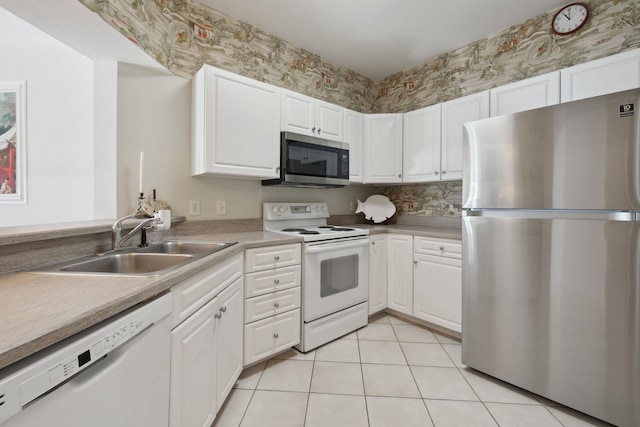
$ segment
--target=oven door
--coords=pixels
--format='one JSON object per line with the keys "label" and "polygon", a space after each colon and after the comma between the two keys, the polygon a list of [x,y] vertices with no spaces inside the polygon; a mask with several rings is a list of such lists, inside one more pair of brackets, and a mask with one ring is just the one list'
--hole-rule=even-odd
{"label": "oven door", "polygon": [[303,321],[308,322],[363,302],[368,301],[368,284],[369,238],[367,236],[328,241],[313,242],[304,244]]}

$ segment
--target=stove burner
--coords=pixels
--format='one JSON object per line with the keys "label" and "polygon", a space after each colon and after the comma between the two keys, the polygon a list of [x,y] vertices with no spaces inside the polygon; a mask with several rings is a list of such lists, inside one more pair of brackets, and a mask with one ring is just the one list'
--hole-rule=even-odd
{"label": "stove burner", "polygon": [[303,232],[307,231],[306,229],[302,228],[287,228],[280,231],[287,232]]}
{"label": "stove burner", "polygon": [[334,226],[328,225],[322,225],[324,226],[319,226],[316,228],[330,228],[330,229],[334,228]]}
{"label": "stove burner", "polygon": [[300,231],[299,234],[308,235],[314,235],[319,234],[321,233],[317,231],[307,230],[303,230],[305,231]]}
{"label": "stove burner", "polygon": [[331,228],[331,231],[352,231],[355,229],[351,228],[344,228],[338,227],[335,227]]}

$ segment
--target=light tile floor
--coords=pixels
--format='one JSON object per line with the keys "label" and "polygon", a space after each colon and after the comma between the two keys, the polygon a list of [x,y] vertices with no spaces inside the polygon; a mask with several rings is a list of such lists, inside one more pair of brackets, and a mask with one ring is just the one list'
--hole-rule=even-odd
{"label": "light tile floor", "polygon": [[214,423],[215,427],[455,427],[487,426],[518,427],[522,426],[551,427],[609,426],[607,424],[465,367],[461,362],[460,342],[425,328],[386,314],[372,318],[366,327],[305,354],[292,350],[277,357],[244,370]]}

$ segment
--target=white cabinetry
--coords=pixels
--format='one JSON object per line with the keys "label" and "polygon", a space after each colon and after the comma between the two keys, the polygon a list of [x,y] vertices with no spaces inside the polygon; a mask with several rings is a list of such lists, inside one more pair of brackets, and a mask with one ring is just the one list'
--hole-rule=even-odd
{"label": "white cabinetry", "polygon": [[495,88],[490,90],[490,110],[491,116],[496,116],[524,111],[557,104],[560,102],[560,72],[557,71],[516,82]]}
{"label": "white cabinetry", "polygon": [[208,270],[202,272],[172,289],[174,302],[171,359],[170,425],[183,427],[198,426],[210,426],[240,373],[242,368],[243,330],[243,302],[242,255],[238,255]]}
{"label": "white cabinetry", "polygon": [[402,182],[402,132],[403,114],[367,114],[365,118],[365,183],[395,183]]}
{"label": "white cabinetry", "polygon": [[431,182],[440,180],[441,160],[441,105],[438,104],[404,114],[403,151],[403,182]]}
{"label": "white cabinetry", "polygon": [[273,178],[278,177],[280,128],[280,88],[206,65],[193,77],[192,146],[192,175],[220,175],[261,178]]}
{"label": "white cabinetry", "polygon": [[461,332],[462,281],[461,276],[461,243],[457,241],[419,237],[414,238],[414,261],[415,267],[413,284],[414,288],[413,315],[415,317],[457,332]]}
{"label": "white cabinetry", "polygon": [[561,102],[567,102],[640,87],[640,48],[570,67],[561,70]]}
{"label": "white cabinetry", "polygon": [[413,252],[413,236],[409,235],[389,234],[387,242],[388,260],[388,307],[401,313],[412,315],[413,309],[413,270],[412,266]]}
{"label": "white cabinetry", "polygon": [[386,234],[379,235],[370,235],[369,265],[369,315],[378,312],[387,308],[388,269],[387,238]]}
{"label": "white cabinetry", "polygon": [[344,142],[344,108],[337,105],[312,98],[298,93],[283,89],[281,97],[281,127],[282,131],[288,131],[307,135],[316,136],[340,142]]}
{"label": "white cabinetry", "polygon": [[463,124],[467,122],[483,119],[489,117],[489,92],[486,91],[445,102],[441,105],[442,109],[442,134],[441,157],[441,180],[458,180],[462,179],[462,162]]}
{"label": "white cabinetry", "polygon": [[364,182],[364,114],[354,111],[345,109],[345,113],[344,117],[345,123],[345,141],[349,146],[349,173],[351,182],[361,183]]}
{"label": "white cabinetry", "polygon": [[246,250],[245,267],[245,288],[244,365],[248,366],[294,346],[300,343],[301,265],[301,244],[284,245],[256,248]]}

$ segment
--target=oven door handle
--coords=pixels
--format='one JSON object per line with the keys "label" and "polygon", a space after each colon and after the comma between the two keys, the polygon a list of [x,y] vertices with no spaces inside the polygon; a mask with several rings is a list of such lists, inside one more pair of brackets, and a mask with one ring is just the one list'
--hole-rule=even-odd
{"label": "oven door handle", "polygon": [[343,242],[325,242],[311,243],[305,244],[305,253],[313,254],[318,253],[326,252],[338,249],[345,249],[359,247],[364,246],[368,246],[369,242],[368,236],[367,237],[355,240],[350,240]]}

